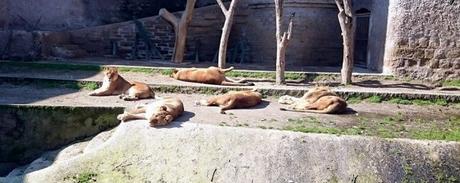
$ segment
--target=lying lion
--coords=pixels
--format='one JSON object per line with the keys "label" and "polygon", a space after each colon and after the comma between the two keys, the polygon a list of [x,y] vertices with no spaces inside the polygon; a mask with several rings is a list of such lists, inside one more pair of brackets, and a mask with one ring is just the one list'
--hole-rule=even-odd
{"label": "lying lion", "polygon": [[178,80],[185,81],[201,83],[210,84],[220,85],[239,86],[251,86],[255,84],[247,82],[243,79],[238,81],[230,79],[225,76],[225,73],[230,71],[233,70],[233,66],[227,69],[223,69],[216,67],[210,66],[212,67],[206,68],[194,68],[178,69],[174,69],[173,72],[172,77]]}
{"label": "lying lion", "polygon": [[241,108],[247,108],[255,106],[262,102],[262,96],[259,92],[253,91],[231,91],[223,95],[212,97],[207,100],[201,100],[196,102],[196,105],[211,106],[219,106],[220,108],[220,113],[225,114],[225,111],[230,109]]}
{"label": "lying lion", "polygon": [[345,112],[347,105],[346,101],[340,97],[334,92],[327,87],[315,87],[304,94],[304,96],[300,98],[296,98],[294,97],[290,98],[289,96],[283,96],[278,102],[286,104],[292,104],[287,108],[281,108],[281,110],[293,111],[302,112],[307,112],[325,114],[336,114]]}
{"label": "lying lion", "polygon": [[91,96],[101,96],[116,95],[120,95],[120,99],[127,100],[135,100],[149,98],[155,98],[154,90],[146,84],[141,82],[129,82],[119,75],[117,68],[109,68],[104,70],[104,77],[102,86],[89,94]]}
{"label": "lying lion", "polygon": [[151,127],[167,125],[182,114],[184,110],[183,104],[181,100],[176,98],[164,98],[148,104],[139,105],[134,109],[130,111],[125,111],[124,113],[117,116],[117,119],[125,122],[130,120],[139,119],[147,119],[149,122]]}

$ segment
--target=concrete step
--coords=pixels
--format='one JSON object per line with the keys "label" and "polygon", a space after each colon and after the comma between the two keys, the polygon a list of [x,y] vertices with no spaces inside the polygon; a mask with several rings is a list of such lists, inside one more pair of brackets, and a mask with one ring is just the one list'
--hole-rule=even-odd
{"label": "concrete step", "polygon": [[[151,86],[156,89],[157,92],[168,93],[208,94],[213,94],[213,95],[226,93],[227,91],[234,90],[251,90],[255,88],[264,95],[269,96],[278,96],[289,95],[299,97],[309,90],[313,86],[307,87],[299,87],[279,86],[275,87],[269,86],[225,86],[201,84],[182,82],[170,82],[168,83],[147,83]],[[456,91],[419,90],[404,90],[392,89],[366,88],[350,88],[332,87],[331,89],[346,99],[350,97],[357,97],[366,98],[374,96],[382,97],[383,100],[388,100],[393,98],[410,99],[432,100],[441,99],[451,102],[458,103],[460,102],[460,92]],[[101,80],[87,79],[62,79],[55,77],[43,77],[39,78],[33,77],[17,77],[0,74],[0,83],[30,84],[37,83],[47,83],[54,82],[62,84],[93,83],[95,83],[100,86],[102,84]]]}

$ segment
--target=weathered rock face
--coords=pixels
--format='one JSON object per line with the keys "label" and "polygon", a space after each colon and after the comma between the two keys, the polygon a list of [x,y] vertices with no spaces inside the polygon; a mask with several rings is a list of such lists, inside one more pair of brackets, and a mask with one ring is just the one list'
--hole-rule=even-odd
{"label": "weathered rock face", "polygon": [[458,16],[460,13],[460,1],[443,1],[421,0],[408,1],[406,0],[390,0],[389,22],[386,55],[386,67],[391,68],[396,75],[420,79],[427,79],[437,81],[443,79],[456,79],[460,78],[460,20]]}
{"label": "weathered rock face", "polygon": [[80,139],[94,135],[102,131],[115,126],[119,123],[116,119],[116,114],[123,112],[122,108],[75,107],[55,107],[33,106],[0,106],[0,175],[9,172],[11,167],[21,164],[27,163],[36,158],[45,151],[57,148],[74,141]]}
{"label": "weathered rock face", "polygon": [[0,181],[9,182],[72,182],[73,177],[88,175],[100,182],[251,182],[392,182],[427,182],[460,180],[460,143],[449,142],[398,140],[385,140],[376,138],[307,134],[269,130],[222,127],[195,124],[191,123],[177,124],[164,128],[150,128],[145,121],[134,121],[129,123],[122,123],[113,133],[96,136],[88,145],[77,144],[63,150],[51,157],[43,157],[30,165],[25,176],[21,176],[19,170]]}

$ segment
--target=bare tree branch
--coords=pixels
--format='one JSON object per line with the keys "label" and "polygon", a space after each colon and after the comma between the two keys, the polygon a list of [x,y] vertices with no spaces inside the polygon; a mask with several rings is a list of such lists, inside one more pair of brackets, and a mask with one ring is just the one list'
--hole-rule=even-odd
{"label": "bare tree branch", "polygon": [[226,9],[221,0],[217,0],[217,1],[221,7],[223,12],[225,16],[225,21],[222,30],[221,38],[219,46],[218,65],[218,67],[223,68],[224,68],[226,63],[227,49],[227,45],[233,22],[233,17],[235,13],[237,5],[238,1],[240,0],[232,0],[231,2],[228,10]]}
{"label": "bare tree branch", "polygon": [[227,18],[228,14],[228,11],[223,2],[221,1],[223,0],[216,0],[223,13]]}
{"label": "bare tree branch", "polygon": [[179,21],[177,17],[164,8],[163,8],[159,10],[159,15],[173,25],[174,29],[177,29],[179,25]]}

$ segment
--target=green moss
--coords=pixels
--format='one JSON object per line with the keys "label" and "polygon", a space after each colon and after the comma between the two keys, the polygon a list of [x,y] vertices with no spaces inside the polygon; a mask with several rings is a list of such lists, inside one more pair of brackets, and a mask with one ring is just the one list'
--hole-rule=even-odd
{"label": "green moss", "polygon": [[383,101],[382,97],[374,95],[375,96],[372,96],[368,98],[367,99],[368,102],[373,103],[381,103]]}
{"label": "green moss", "polygon": [[73,182],[74,183],[88,183],[97,182],[97,176],[99,176],[95,173],[89,172],[85,172],[69,177],[65,177],[64,179],[65,181],[69,180]]}
{"label": "green moss", "polygon": [[[260,79],[275,79],[276,73],[274,72],[258,72],[240,71],[231,71],[226,73],[226,76],[231,77],[251,78]],[[306,78],[307,74],[303,73],[287,72],[285,74],[285,79],[288,80],[301,80]]]}
{"label": "green moss", "polygon": [[387,101],[390,103],[395,104],[407,105],[411,105],[413,103],[409,100],[408,100],[400,98],[393,98]]}
{"label": "green moss", "polygon": [[347,98],[347,103],[352,104],[354,104],[361,103],[363,100],[361,96],[351,96]]}
{"label": "green moss", "polygon": [[444,85],[442,86],[449,87],[460,87],[460,80],[447,80],[442,83]]}
{"label": "green moss", "polygon": [[408,138],[430,140],[460,141],[460,116],[456,116],[452,117],[443,123],[428,120],[422,117],[414,119],[414,116],[405,116],[400,113],[393,116],[374,116],[373,118],[359,117],[356,124],[348,126],[338,126],[334,123],[329,123],[321,122],[316,118],[311,117],[307,118],[293,119],[288,119],[288,124],[283,129],[285,130],[308,133],[321,133],[341,135],[356,135],[375,136],[385,138]]}

